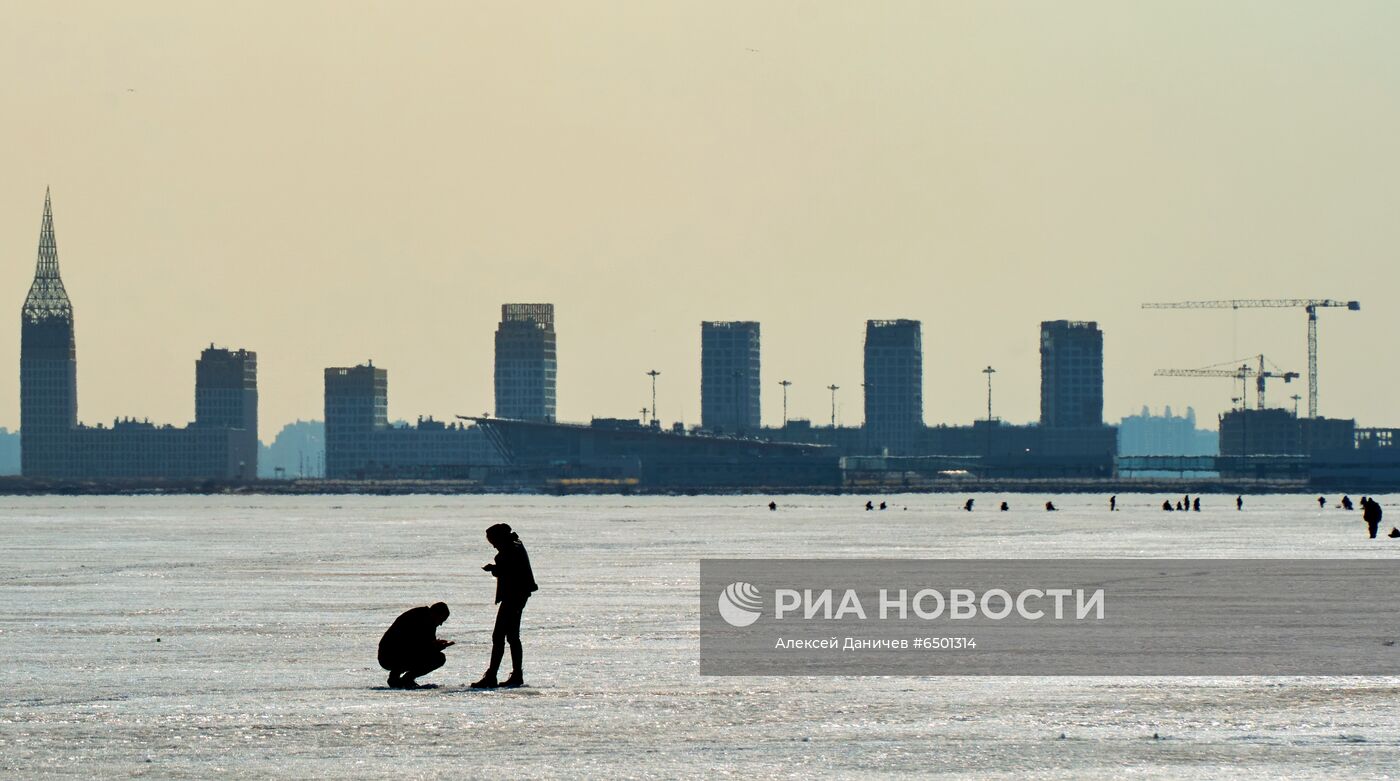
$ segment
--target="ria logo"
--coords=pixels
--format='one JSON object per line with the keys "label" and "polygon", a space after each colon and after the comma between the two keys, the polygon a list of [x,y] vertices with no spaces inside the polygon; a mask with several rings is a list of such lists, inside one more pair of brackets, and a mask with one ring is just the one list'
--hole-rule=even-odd
{"label": "ria logo", "polygon": [[718,609],[724,620],[732,626],[741,628],[749,626],[761,616],[762,598],[758,589],[748,582],[735,582],[724,588],[718,600]]}

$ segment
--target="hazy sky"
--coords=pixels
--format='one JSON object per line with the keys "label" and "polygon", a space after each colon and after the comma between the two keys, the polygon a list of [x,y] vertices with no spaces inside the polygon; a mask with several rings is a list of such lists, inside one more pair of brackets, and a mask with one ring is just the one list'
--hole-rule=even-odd
{"label": "hazy sky", "polygon": [[[648,368],[660,369],[660,417],[699,421],[699,321],[710,318],[761,320],[765,422],[780,421],[781,379],[791,379],[790,414],[827,420],[830,382],[840,385],[841,421],[858,424],[864,320],[914,317],[924,322],[926,420],[964,423],[985,414],[984,365],[994,365],[996,414],[1018,422],[1038,417],[1038,321],[1096,319],[1105,331],[1106,419],[1168,404],[1212,418],[1238,393],[1230,380],[1152,378],[1154,368],[1197,367],[1263,351],[1281,368],[1306,372],[1303,311],[1142,312],[1140,302],[1200,298],[1324,297],[1361,299],[1363,311],[1321,314],[1322,412],[1400,427],[1396,249],[1400,220],[1400,2],[735,2],[297,2],[7,3],[0,16],[0,286],[10,309],[0,335],[0,426],[18,426],[19,311],[33,273],[44,187],[52,185],[61,268],[76,311],[81,420],[93,423],[128,414],[181,423],[193,417],[193,361],[208,342],[258,351],[263,438],[293,419],[322,417],[322,367],[373,360],[389,370],[392,418],[492,410],[492,337],[501,302],[554,302],[559,334],[559,417],[631,416],[649,402]],[[1277,403],[1307,389],[1299,383],[1271,388]]]}

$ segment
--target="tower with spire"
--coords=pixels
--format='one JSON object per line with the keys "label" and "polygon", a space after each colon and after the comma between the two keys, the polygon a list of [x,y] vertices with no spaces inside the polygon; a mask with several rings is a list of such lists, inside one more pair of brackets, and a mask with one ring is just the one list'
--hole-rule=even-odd
{"label": "tower with spire", "polygon": [[62,473],[68,434],[77,424],[76,357],[72,306],[60,276],[50,197],[46,189],[35,276],[22,309],[21,328],[21,449],[22,471],[25,476],[56,476]]}

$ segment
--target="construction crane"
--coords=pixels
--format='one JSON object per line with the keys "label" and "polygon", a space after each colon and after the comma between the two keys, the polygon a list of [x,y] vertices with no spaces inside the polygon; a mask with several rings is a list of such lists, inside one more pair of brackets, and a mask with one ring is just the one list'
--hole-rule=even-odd
{"label": "construction crane", "polygon": [[1350,311],[1360,311],[1359,301],[1346,301],[1327,299],[1237,299],[1232,300],[1195,301],[1168,303],[1148,303],[1141,305],[1145,309],[1204,309],[1209,308],[1224,309],[1261,308],[1304,308],[1308,316],[1308,416],[1315,419],[1318,415],[1317,322],[1317,309],[1322,308],[1344,308]]}
{"label": "construction crane", "polygon": [[[1297,372],[1289,372],[1266,369],[1266,358],[1262,354],[1257,356],[1195,369],[1164,369],[1154,372],[1154,376],[1187,377],[1231,377],[1241,381],[1241,408],[1247,408],[1247,378],[1254,377],[1256,381],[1256,404],[1258,409],[1265,409],[1265,392],[1266,380],[1280,378],[1289,383],[1300,376]],[[1257,361],[1258,369],[1241,361]]]}

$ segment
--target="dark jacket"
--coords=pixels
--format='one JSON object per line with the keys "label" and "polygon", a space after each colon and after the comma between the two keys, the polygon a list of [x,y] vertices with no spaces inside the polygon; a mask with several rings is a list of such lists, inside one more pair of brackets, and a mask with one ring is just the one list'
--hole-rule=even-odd
{"label": "dark jacket", "polygon": [[508,600],[523,601],[539,588],[534,579],[528,555],[523,545],[518,541],[513,541],[498,552],[494,559],[495,566],[491,573],[497,578],[495,602],[500,603]]}
{"label": "dark jacket", "polygon": [[381,660],[399,658],[406,654],[417,654],[437,649],[436,638],[437,623],[429,606],[414,607],[400,615],[382,636],[379,646],[379,655]]}
{"label": "dark jacket", "polygon": [[1363,511],[1363,519],[1368,523],[1379,523],[1383,516],[1381,506],[1372,499],[1365,504]]}

